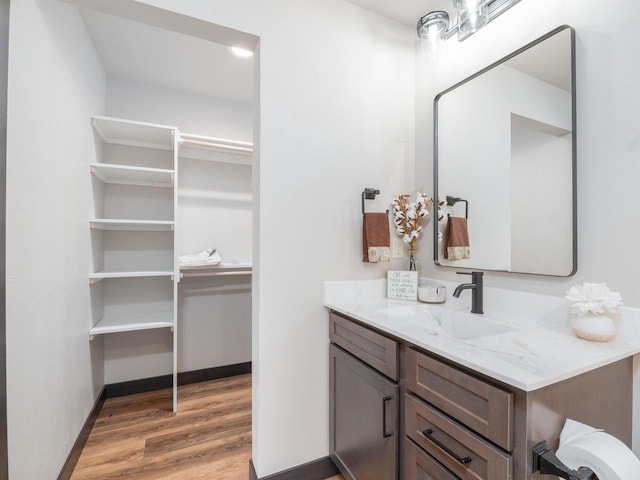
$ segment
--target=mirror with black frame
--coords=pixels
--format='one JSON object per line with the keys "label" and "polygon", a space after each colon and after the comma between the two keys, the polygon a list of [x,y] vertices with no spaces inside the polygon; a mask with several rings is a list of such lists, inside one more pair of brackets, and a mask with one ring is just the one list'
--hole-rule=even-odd
{"label": "mirror with black frame", "polygon": [[439,266],[569,277],[577,271],[576,181],[575,32],[570,26],[562,26],[437,95],[434,102],[434,196],[443,202],[440,212],[441,220],[434,223],[434,261]]}

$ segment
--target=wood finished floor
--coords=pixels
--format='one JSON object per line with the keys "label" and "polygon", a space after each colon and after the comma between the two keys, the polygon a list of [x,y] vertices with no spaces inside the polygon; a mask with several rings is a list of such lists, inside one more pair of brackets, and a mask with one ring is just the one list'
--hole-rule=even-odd
{"label": "wood finished floor", "polygon": [[[177,414],[172,413],[171,393],[169,389],[115,398],[106,400],[70,480],[201,480],[248,480],[248,463],[251,457],[251,375],[241,375],[224,379],[182,386],[178,388],[179,410]],[[327,480],[345,480],[339,475]]]}

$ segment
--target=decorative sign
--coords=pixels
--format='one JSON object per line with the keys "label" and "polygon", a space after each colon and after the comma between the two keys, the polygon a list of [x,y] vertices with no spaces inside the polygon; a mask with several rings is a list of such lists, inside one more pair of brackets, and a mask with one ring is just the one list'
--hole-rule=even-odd
{"label": "decorative sign", "polygon": [[388,271],[387,286],[387,297],[392,299],[413,300],[417,300],[418,275],[418,271],[392,271]]}

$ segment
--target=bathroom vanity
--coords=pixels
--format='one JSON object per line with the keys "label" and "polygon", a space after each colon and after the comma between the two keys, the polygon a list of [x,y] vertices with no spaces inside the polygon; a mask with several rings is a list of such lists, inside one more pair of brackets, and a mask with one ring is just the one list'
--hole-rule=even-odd
{"label": "bathroom vanity", "polygon": [[554,450],[565,419],[570,418],[605,430],[631,446],[632,355],[639,351],[637,342],[622,340],[608,344],[595,344],[577,339],[562,329],[554,329],[518,318],[512,322],[466,313],[455,307],[447,308],[382,298],[327,301],[330,320],[330,377],[331,457],[349,480],[433,479],[540,480],[548,478],[532,472],[532,447],[545,439]]}

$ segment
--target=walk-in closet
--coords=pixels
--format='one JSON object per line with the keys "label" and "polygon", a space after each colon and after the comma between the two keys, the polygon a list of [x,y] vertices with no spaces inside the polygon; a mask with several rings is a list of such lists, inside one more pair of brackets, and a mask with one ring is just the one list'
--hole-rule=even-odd
{"label": "walk-in closet", "polygon": [[86,119],[87,132],[95,143],[95,157],[87,159],[87,181],[91,183],[90,212],[86,222],[91,232],[91,270],[89,277],[92,316],[87,325],[87,338],[93,350],[104,352],[104,384],[124,393],[172,385],[174,411],[178,410],[177,385],[179,376],[186,382],[229,373],[251,372],[251,342],[252,228],[252,99],[253,61],[233,56],[226,46],[87,9],[81,13],[106,77],[105,108]]}

